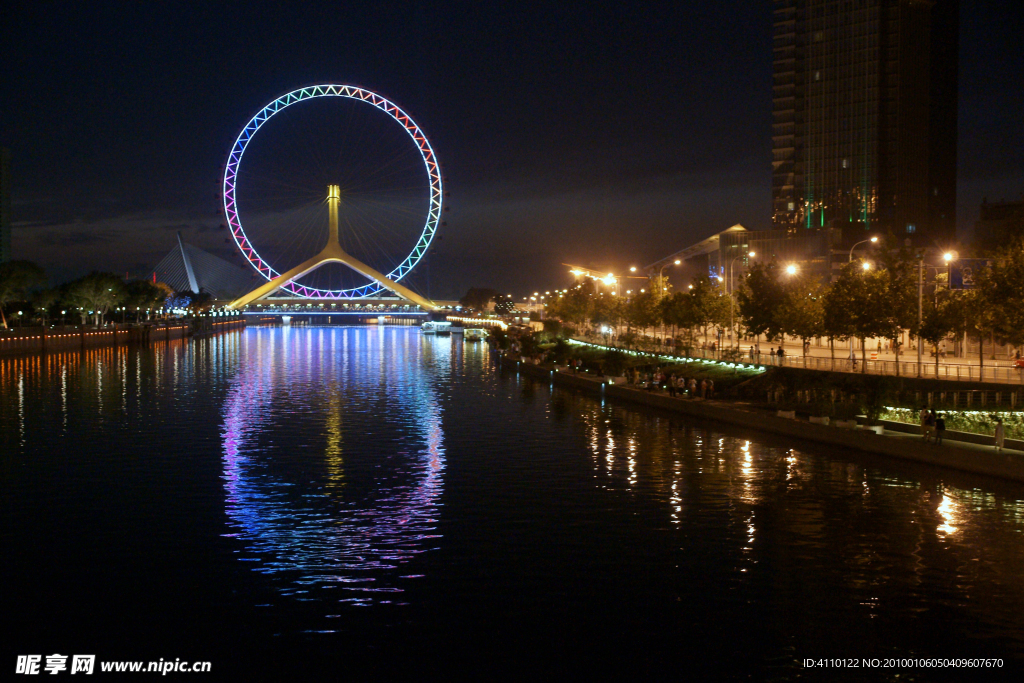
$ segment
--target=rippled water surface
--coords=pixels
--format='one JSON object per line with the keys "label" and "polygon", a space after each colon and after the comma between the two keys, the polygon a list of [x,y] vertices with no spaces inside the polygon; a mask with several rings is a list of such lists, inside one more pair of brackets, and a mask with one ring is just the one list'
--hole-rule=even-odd
{"label": "rippled water surface", "polygon": [[[99,659],[208,659],[222,681],[231,672],[328,672],[359,678],[413,673],[432,680],[458,669],[487,678],[515,673],[690,676],[784,680],[807,677],[804,658],[1003,657],[1007,675],[1024,660],[1024,488],[666,414],[638,412],[499,370],[482,346],[422,336],[413,328],[260,328],[170,345],[0,360],[0,448],[4,492],[3,561],[7,667],[17,654],[92,653]],[[935,670],[871,672],[875,679],[933,680]],[[828,678],[856,678],[868,672],[832,671]]]}

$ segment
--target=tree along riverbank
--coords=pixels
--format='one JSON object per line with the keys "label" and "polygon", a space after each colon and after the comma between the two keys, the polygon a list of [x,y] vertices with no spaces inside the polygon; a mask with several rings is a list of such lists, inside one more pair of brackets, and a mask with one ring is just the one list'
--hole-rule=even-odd
{"label": "tree along riverbank", "polygon": [[646,390],[623,384],[610,383],[606,377],[589,373],[574,373],[570,367],[527,362],[508,355],[499,355],[498,360],[504,367],[533,378],[611,399],[658,408],[702,419],[709,419],[831,445],[852,448],[875,454],[1016,481],[1024,482],[1024,442],[1007,441],[1007,448],[1023,450],[997,453],[991,445],[975,442],[992,438],[978,435],[966,435],[971,441],[954,439],[958,434],[948,433],[942,445],[925,443],[912,425],[900,425],[898,429],[886,429],[884,424],[873,430],[855,427],[857,422],[844,422],[848,427],[815,423],[791,410],[771,410],[766,405],[737,400],[708,400],[673,397],[661,388]]}

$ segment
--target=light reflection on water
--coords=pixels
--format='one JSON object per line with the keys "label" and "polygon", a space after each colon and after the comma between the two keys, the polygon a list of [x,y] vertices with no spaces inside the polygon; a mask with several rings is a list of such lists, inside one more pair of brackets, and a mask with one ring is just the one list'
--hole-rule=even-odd
{"label": "light reflection on water", "polygon": [[[435,529],[445,461],[442,410],[432,382],[424,382],[417,367],[426,362],[421,341],[405,331],[337,328],[295,334],[290,330],[258,329],[242,340],[239,372],[231,381],[223,413],[224,482],[227,493],[226,511],[237,531],[227,535],[241,539],[257,571],[285,576],[287,583],[280,588],[285,595],[338,586],[361,595],[340,600],[368,604],[373,593],[400,593],[400,567],[437,544]],[[311,466],[290,471],[279,466],[296,452]],[[291,433],[285,448],[275,448],[273,441]],[[368,438],[380,445],[368,449]]]}
{"label": "light reflection on water", "polygon": [[[741,429],[645,412],[496,369],[483,350],[452,339],[423,337],[411,328],[251,329],[208,339],[0,360],[0,461],[10,514],[2,532],[18,603],[10,613],[38,619],[25,645],[35,647],[60,625],[48,616],[81,604],[82,619],[101,611],[128,620],[147,599],[161,616],[205,589],[218,598],[151,634],[155,642],[171,642],[198,623],[224,617],[224,632],[243,625],[257,648],[284,632],[332,637],[345,628],[385,642],[399,621],[411,641],[432,633],[470,638],[479,624],[556,643],[583,631],[576,646],[597,655],[610,634],[691,664],[705,651],[724,652],[745,671],[796,673],[799,656],[1024,655],[1024,496],[1019,486],[829,449]],[[196,571],[203,580],[176,584],[175,575]],[[138,578],[153,575],[153,590]]]}

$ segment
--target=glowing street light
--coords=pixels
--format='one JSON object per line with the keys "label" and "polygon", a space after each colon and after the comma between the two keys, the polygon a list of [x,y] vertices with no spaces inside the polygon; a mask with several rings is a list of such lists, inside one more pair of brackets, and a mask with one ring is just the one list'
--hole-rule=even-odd
{"label": "glowing street light", "polygon": [[789,264],[785,270],[786,274],[792,276],[797,274],[798,268],[796,264]]}
{"label": "glowing street light", "polygon": [[870,270],[872,266],[870,262],[866,261],[862,262],[862,269],[866,271]]}
{"label": "glowing street light", "polygon": [[873,243],[878,243],[878,236],[865,240],[863,240],[854,244],[851,248],[849,253],[848,262],[852,262],[852,255],[855,248],[861,244],[868,243],[868,242]]}
{"label": "glowing street light", "polygon": [[[733,346],[736,347],[737,338],[734,320],[734,299],[735,283],[733,275],[733,266],[736,260],[743,257],[743,255],[738,255],[731,260],[729,264],[729,276],[730,310],[730,328],[732,336]],[[747,258],[753,258],[755,254],[754,250],[747,253]]]}

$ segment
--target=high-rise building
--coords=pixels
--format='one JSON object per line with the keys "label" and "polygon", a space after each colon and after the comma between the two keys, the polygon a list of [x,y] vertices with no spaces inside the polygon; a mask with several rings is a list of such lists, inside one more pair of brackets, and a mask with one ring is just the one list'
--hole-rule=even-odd
{"label": "high-rise building", "polygon": [[959,0],[774,0],[773,63],[773,228],[794,231],[807,228],[841,228],[845,245],[865,239],[865,233],[891,232],[920,246],[940,245],[955,238],[957,107],[957,56]]}
{"label": "high-rise building", "polygon": [[979,220],[975,222],[973,245],[986,253],[991,253],[1003,247],[1009,246],[1017,240],[1024,238],[1024,192],[1022,192],[1020,200],[1008,202],[1004,200],[995,203],[991,203],[985,198],[980,208]]}
{"label": "high-rise building", "polygon": [[0,148],[0,264],[11,260],[11,212],[10,189],[10,160],[9,150],[5,148]]}

